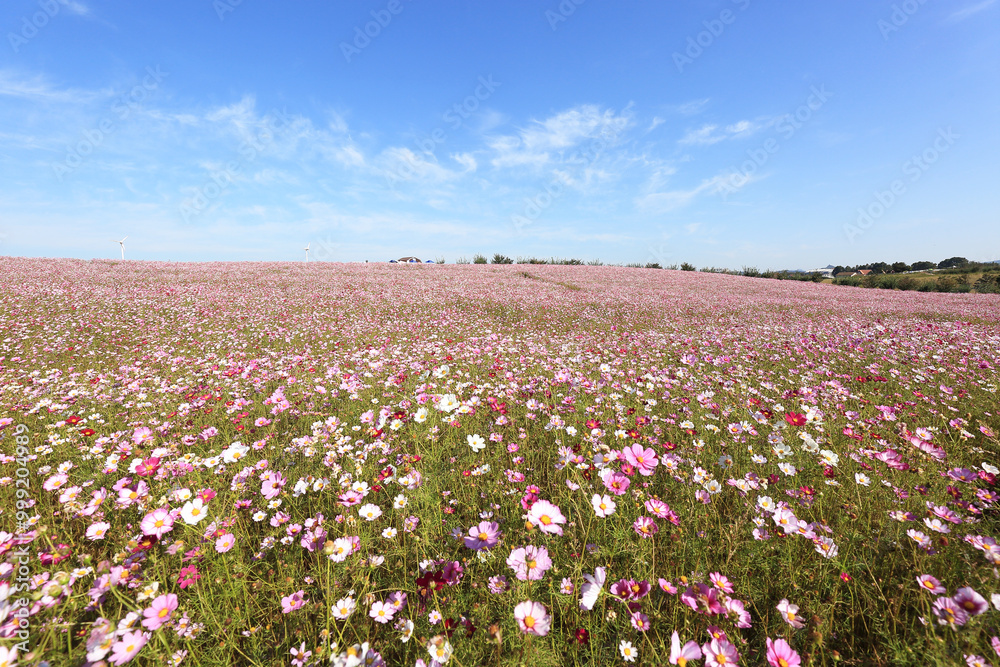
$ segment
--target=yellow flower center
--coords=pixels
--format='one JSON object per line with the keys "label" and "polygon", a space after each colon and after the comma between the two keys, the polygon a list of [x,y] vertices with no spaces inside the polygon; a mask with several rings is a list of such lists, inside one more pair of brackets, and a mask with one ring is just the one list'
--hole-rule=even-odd
{"label": "yellow flower center", "polygon": [[541,523],[545,525],[548,525],[552,523],[552,521],[548,515],[543,515],[540,519]]}
{"label": "yellow flower center", "polygon": [[534,618],[531,616],[526,616],[524,619],[524,623],[526,627],[531,628],[533,628],[536,622]]}

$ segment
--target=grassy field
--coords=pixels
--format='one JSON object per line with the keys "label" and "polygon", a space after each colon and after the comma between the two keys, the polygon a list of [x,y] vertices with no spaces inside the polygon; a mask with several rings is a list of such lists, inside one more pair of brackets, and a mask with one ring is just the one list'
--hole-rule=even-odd
{"label": "grassy field", "polygon": [[689,272],[590,266],[482,266],[92,262],[0,259],[0,663],[67,665],[606,665],[970,665],[996,661],[1000,648],[998,512],[1000,300],[996,295],[899,292]]}

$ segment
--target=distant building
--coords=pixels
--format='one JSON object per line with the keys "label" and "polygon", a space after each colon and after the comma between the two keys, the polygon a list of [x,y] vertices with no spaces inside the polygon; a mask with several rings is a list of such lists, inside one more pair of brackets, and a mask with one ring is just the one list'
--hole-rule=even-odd
{"label": "distant building", "polygon": [[825,277],[833,277],[833,269],[836,268],[832,265],[825,266],[827,267],[808,270],[806,273],[816,273],[820,274]]}
{"label": "distant building", "polygon": [[408,257],[402,257],[397,260],[398,263],[415,263],[417,264],[422,263],[420,259],[416,257],[410,256]]}
{"label": "distant building", "polygon": [[833,277],[837,278],[841,278],[852,277],[858,275],[858,272],[848,271],[843,271],[838,273]]}

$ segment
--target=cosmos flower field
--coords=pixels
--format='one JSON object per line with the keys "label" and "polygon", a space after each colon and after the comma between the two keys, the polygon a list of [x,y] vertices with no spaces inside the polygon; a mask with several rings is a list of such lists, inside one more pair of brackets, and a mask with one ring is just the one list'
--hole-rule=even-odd
{"label": "cosmos flower field", "polygon": [[891,292],[687,272],[582,266],[443,266],[225,263],[194,264],[0,259],[0,665],[482,665],[1000,665],[999,517],[1000,299],[993,295]]}

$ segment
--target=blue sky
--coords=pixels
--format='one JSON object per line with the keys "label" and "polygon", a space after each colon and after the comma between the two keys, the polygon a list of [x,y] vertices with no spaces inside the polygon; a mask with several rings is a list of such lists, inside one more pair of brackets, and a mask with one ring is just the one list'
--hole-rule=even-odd
{"label": "blue sky", "polygon": [[1000,0],[909,0],[905,2],[769,3],[757,0],[611,2],[607,0],[549,2],[180,0],[125,3],[96,0],[5,0],[0,15],[0,255],[88,258],[121,256],[114,239],[125,237],[126,258],[154,260],[299,260],[308,242],[312,261],[372,261],[403,255],[452,260],[476,253],[670,263],[725,267],[798,268],[876,261],[939,260],[956,254],[979,260],[1000,260],[1000,125]]}

